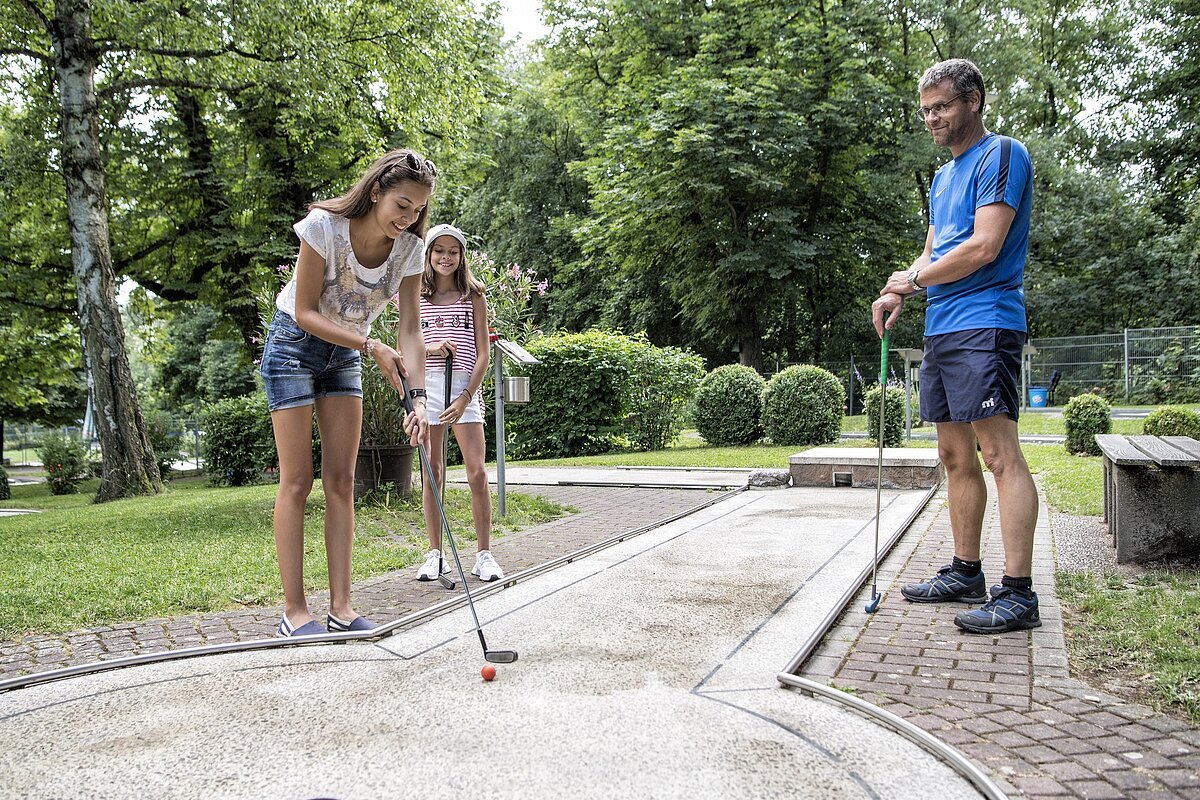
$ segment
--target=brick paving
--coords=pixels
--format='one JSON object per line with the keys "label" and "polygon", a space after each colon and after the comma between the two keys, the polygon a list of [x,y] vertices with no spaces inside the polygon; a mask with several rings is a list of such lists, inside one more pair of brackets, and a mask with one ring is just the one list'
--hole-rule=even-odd
{"label": "brick paving", "polygon": [[[175,616],[89,628],[58,635],[29,635],[15,641],[0,643],[0,679],[97,661],[166,650],[268,637],[273,635],[283,607],[276,606],[224,612]],[[575,513],[494,539],[492,550],[509,575],[616,535],[664,519],[713,499],[717,493],[703,490],[618,488],[583,486],[508,486],[510,491],[542,496],[556,503],[578,509]],[[356,582],[353,592],[355,607],[362,614],[377,621],[391,620],[436,604],[453,595],[435,582],[415,581],[415,567]],[[328,593],[309,595],[310,606],[320,618],[327,607]],[[463,552],[464,569],[470,569],[470,554]]]}
{"label": "brick paving", "polygon": [[[1043,499],[1035,544],[1034,569],[1043,627],[1031,631],[995,636],[970,635],[953,626],[953,615],[968,605],[910,604],[899,595],[899,585],[926,579],[950,559],[953,543],[944,489],[918,518],[880,568],[881,605],[874,615],[865,614],[862,602],[850,607],[800,674],[848,689],[917,725],[977,760],[1011,795],[1032,798],[1130,798],[1134,800],[1200,800],[1200,728],[1106,694],[1070,677],[1061,611],[1054,589],[1053,521]],[[988,474],[990,503],[985,519],[983,558],[990,585],[999,582],[1004,566],[994,482]]]}

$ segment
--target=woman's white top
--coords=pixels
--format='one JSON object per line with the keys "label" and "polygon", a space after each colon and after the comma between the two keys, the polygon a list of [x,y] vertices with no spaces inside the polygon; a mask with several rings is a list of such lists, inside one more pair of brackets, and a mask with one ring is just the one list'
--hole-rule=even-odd
{"label": "woman's white top", "polygon": [[[364,268],[354,255],[349,233],[349,219],[321,209],[314,209],[305,218],[294,225],[295,234],[325,259],[325,274],[318,307],[321,314],[344,329],[366,337],[373,321],[382,311],[386,302],[396,294],[404,277],[421,273],[423,269],[424,244],[421,238],[407,231],[396,237],[390,253],[384,263],[375,268]],[[277,308],[295,317],[295,276],[280,291],[276,301]]]}

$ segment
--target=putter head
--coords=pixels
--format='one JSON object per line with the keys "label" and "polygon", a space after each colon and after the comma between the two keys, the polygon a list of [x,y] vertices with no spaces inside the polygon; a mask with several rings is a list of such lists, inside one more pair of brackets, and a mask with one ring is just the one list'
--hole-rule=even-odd
{"label": "putter head", "polygon": [[443,559],[439,556],[438,573],[438,581],[445,589],[454,589],[456,586],[456,581],[446,575],[448,574],[444,569],[444,564]]}
{"label": "putter head", "polygon": [[875,613],[879,605],[882,596],[877,592],[873,594],[872,598],[865,606],[865,611],[868,613]]}
{"label": "putter head", "polygon": [[492,663],[514,663],[518,658],[518,653],[514,650],[485,650],[485,660]]}

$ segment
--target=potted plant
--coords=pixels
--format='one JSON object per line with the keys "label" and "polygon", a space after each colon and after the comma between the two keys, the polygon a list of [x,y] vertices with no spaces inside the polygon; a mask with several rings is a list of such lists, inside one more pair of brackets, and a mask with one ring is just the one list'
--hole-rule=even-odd
{"label": "potted plant", "polygon": [[[386,379],[379,368],[370,359],[364,358],[362,371],[363,409],[362,429],[355,476],[355,498],[359,499],[367,494],[381,489],[390,488],[403,498],[411,496],[413,455],[415,450],[402,429],[405,412],[402,399]],[[394,297],[372,325],[371,337],[394,344],[396,327],[399,317],[398,309]]]}

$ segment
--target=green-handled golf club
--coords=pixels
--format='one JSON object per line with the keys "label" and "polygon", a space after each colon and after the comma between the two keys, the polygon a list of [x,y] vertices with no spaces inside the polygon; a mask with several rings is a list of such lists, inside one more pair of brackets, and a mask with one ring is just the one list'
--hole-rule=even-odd
{"label": "green-handled golf club", "polygon": [[877,588],[877,575],[881,503],[882,471],[884,452],[884,441],[888,356],[892,331],[885,327],[881,345],[879,384],[880,389],[877,470],[875,507],[874,546],[872,566],[872,597],[865,607],[866,613],[875,613],[882,598]]}

